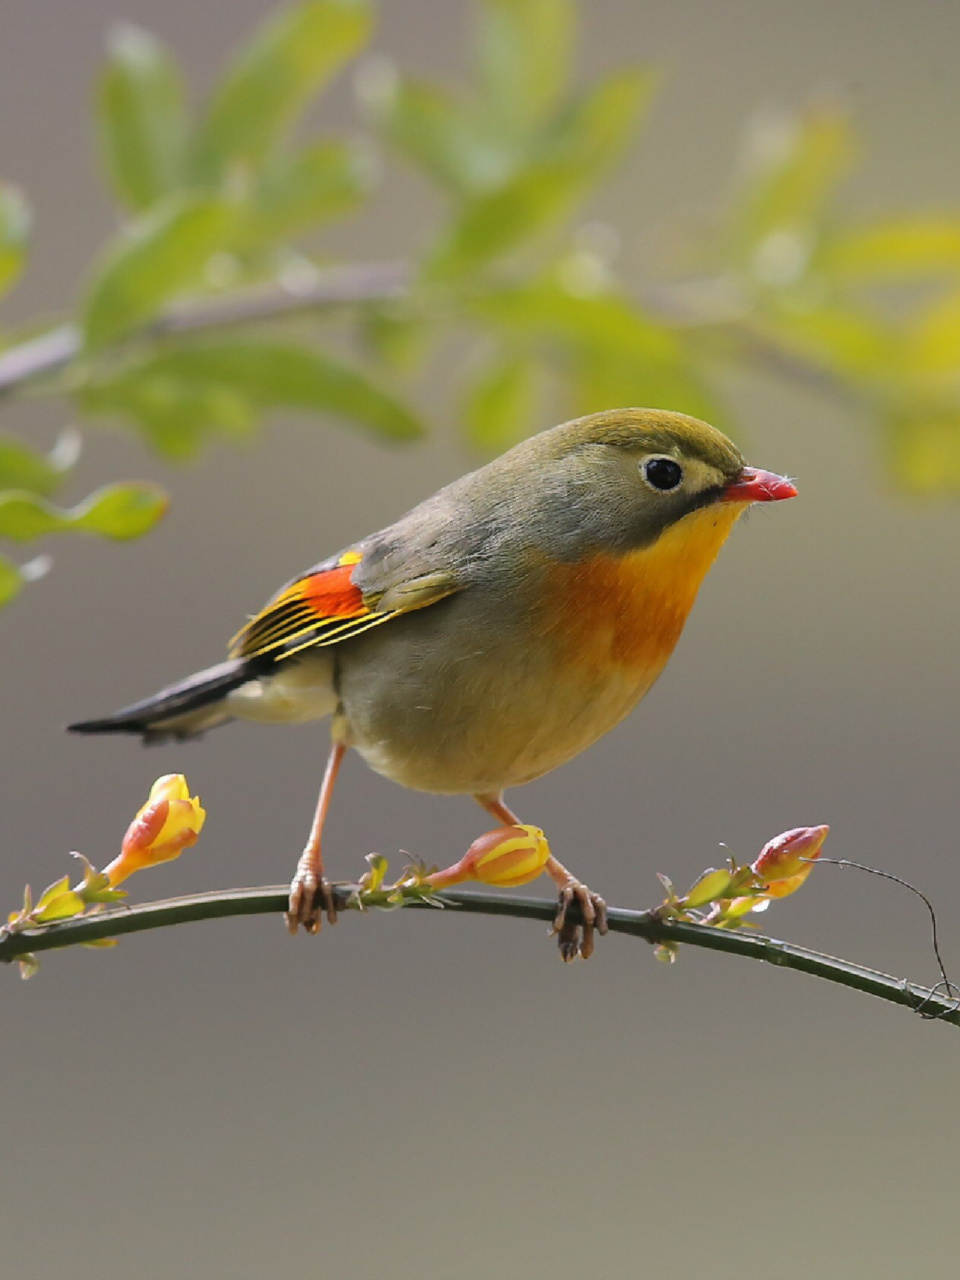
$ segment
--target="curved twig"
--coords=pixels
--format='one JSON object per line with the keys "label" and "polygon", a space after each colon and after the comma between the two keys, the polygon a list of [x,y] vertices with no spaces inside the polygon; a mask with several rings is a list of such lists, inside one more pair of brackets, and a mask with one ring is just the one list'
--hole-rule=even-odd
{"label": "curved twig", "polygon": [[[960,1012],[955,1001],[932,989],[825,954],[752,933],[729,931],[703,925],[658,919],[656,913],[612,907],[607,909],[610,932],[627,934],[654,943],[680,943],[749,958],[816,976],[941,1020],[960,1027]],[[38,928],[12,932],[0,929],[0,962],[11,962],[24,955],[187,922],[235,916],[281,913],[287,907],[288,887],[269,886],[195,895],[110,910]],[[404,909],[446,906],[472,914],[515,917],[552,922],[556,912],[555,902],[515,895],[445,890],[439,899],[425,900],[414,890],[404,893]],[[336,886],[341,908],[356,907],[355,886]]]}

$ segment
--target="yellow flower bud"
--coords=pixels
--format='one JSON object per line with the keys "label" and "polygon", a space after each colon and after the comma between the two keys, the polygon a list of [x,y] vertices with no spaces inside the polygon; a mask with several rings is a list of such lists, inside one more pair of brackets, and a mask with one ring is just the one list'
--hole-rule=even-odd
{"label": "yellow flower bud", "polygon": [[139,870],[176,858],[185,849],[196,843],[206,815],[197,796],[191,798],[185,776],[178,774],[161,776],[153,785],[147,803],[141,808],[124,836],[121,852],[104,870],[111,886],[115,886]]}
{"label": "yellow flower bud", "polygon": [[427,882],[435,888],[444,888],[466,881],[477,881],[493,886],[508,888],[529,883],[540,875],[551,855],[549,846],[543,831],[535,826],[520,824],[494,829],[477,838],[460,861],[450,867],[427,877]]}

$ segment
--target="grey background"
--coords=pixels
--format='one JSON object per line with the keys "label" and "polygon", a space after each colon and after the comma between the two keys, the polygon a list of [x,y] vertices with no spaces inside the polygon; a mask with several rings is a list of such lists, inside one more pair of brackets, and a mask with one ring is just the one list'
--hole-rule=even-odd
{"label": "grey background", "polygon": [[[216,923],[125,940],[117,952],[48,956],[33,983],[3,976],[0,1237],[5,1271],[21,1277],[259,1277],[292,1273],[355,1277],[615,1276],[946,1277],[956,1274],[956,1032],[794,974],[691,951],[670,971],[630,940],[609,939],[591,963],[562,967],[538,925],[435,914],[347,918],[333,934],[291,942],[276,919]],[[744,521],[709,579],[668,672],[639,712],[591,753],[513,798],[526,817],[545,826],[557,852],[617,904],[650,904],[662,869],[682,884],[718,857],[717,841],[750,858],[769,835],[800,822],[831,822],[831,854],[874,862],[920,883],[940,906],[947,958],[958,969],[957,511],[952,503],[915,504],[888,487],[867,422],[796,389],[744,378],[730,388],[750,460],[798,476],[802,498]],[[235,626],[290,574],[383,522],[473,463],[450,425],[417,449],[386,451],[334,425],[278,420],[260,447],[218,451],[172,476],[128,438],[92,435],[75,493],[112,476],[156,476],[171,486],[175,507],[159,532],[137,545],[58,544],[54,573],[1,618],[0,902],[62,874],[71,847],[104,863],[156,774],[184,769],[211,814],[200,846],[174,866],[132,882],[136,898],[286,879],[304,838],[325,750],[324,729],[228,728],[200,744],[143,752],[129,742],[67,739],[65,721],[109,710],[217,658]],[[597,211],[621,228],[628,279],[665,225],[702,214],[724,196],[740,126],[759,104],[796,105],[823,88],[846,94],[864,127],[865,162],[847,191],[851,211],[957,205],[958,7],[948,2],[593,2],[583,7],[587,70],[647,58],[668,68],[646,135]],[[88,105],[106,26],[122,16],[149,25],[181,50],[197,87],[266,6],[256,0],[4,0],[0,10],[0,172],[29,190],[38,214],[33,266],[5,312],[21,318],[68,303],[114,218],[97,174]],[[826,868],[766,919],[775,933],[921,979],[933,979],[926,918],[916,900],[886,884]],[[452,859],[486,824],[468,802],[406,794],[350,760],[337,795],[327,845],[333,873],[356,874],[368,849]],[[375,46],[413,69],[457,72],[466,7],[441,0],[385,2]],[[340,246],[359,254],[402,252],[433,213],[422,186],[405,177]],[[60,405],[7,408],[3,424],[47,444],[66,419]],[[350,119],[349,94],[340,88],[326,118]]]}

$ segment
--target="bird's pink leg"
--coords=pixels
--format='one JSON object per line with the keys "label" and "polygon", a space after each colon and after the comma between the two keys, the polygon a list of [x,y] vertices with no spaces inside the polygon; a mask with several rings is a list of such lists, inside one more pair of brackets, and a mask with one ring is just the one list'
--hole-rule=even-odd
{"label": "bird's pink leg", "polygon": [[[605,900],[591,891],[551,855],[544,868],[558,887],[558,909],[552,932],[557,935],[560,952],[564,962],[579,957],[586,959],[593,953],[595,932],[603,936],[607,931],[607,912]],[[482,807],[504,825],[517,825],[521,820],[504,802],[502,793],[496,794],[479,794],[474,797]],[[575,903],[579,907],[582,918],[582,926],[568,919],[568,914]]]}
{"label": "bird's pink leg", "polygon": [[331,886],[322,873],[321,837],[335,781],[346,750],[345,744],[334,742],[328,757],[314,818],[306,845],[300,858],[291,884],[288,909],[285,917],[289,931],[295,935],[301,925],[307,933],[317,933],[320,928],[320,909],[324,911],[330,924],[337,922],[337,909]]}

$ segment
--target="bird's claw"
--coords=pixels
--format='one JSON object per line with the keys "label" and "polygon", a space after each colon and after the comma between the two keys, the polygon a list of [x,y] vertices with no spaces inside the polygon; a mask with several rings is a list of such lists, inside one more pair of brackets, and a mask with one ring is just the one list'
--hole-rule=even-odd
{"label": "bird's claw", "polygon": [[[557,937],[561,957],[566,963],[578,957],[588,959],[593,954],[595,933],[602,935],[608,932],[607,909],[604,899],[591,891],[580,881],[572,877],[559,888],[558,907],[552,930]],[[581,922],[569,918],[573,907],[579,909]]]}
{"label": "bird's claw", "polygon": [[301,859],[291,884],[287,910],[285,920],[290,933],[295,936],[301,926],[310,935],[320,932],[322,911],[330,924],[337,924],[338,910],[334,889],[330,882],[311,864]]}

